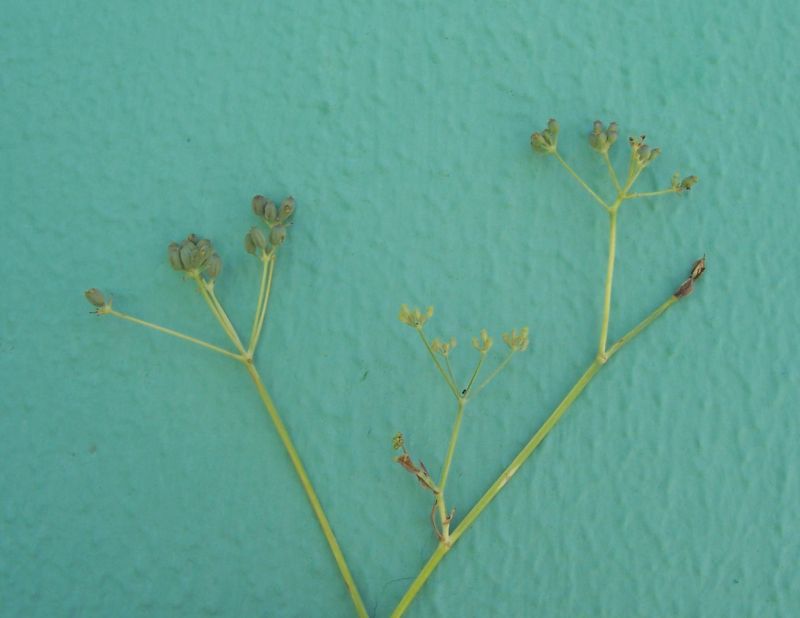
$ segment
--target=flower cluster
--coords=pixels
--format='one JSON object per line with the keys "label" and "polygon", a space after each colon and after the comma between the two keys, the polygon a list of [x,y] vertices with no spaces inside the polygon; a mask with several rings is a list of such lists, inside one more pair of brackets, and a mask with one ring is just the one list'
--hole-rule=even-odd
{"label": "flower cluster", "polygon": [[398,317],[399,320],[407,325],[417,329],[422,328],[427,320],[433,317],[434,311],[433,307],[429,306],[424,314],[422,312],[418,307],[413,310],[409,309],[408,305],[402,304]]}
{"label": "flower cluster", "polygon": [[516,329],[511,331],[510,333],[504,333],[502,337],[507,346],[514,352],[517,352],[526,350],[529,344],[529,327],[524,327],[520,329],[519,333],[517,333]]}
{"label": "flower cluster", "polygon": [[479,337],[472,337],[472,346],[478,351],[482,354],[486,354],[493,345],[493,341],[485,328],[480,331]]}
{"label": "flower cluster", "polygon": [[435,338],[431,343],[431,349],[435,352],[439,353],[446,358],[452,350],[456,347],[457,343],[456,339],[453,337],[447,342],[442,342],[439,338]]}

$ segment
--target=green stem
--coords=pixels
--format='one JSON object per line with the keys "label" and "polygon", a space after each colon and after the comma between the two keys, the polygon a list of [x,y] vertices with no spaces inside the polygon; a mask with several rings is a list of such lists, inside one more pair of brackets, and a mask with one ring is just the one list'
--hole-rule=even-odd
{"label": "green stem", "polygon": [[654,321],[659,317],[671,306],[681,299],[673,294],[636,326],[622,337],[608,349],[606,356],[608,360],[623,347],[627,343],[648,327]]}
{"label": "green stem", "polygon": [[250,341],[248,349],[249,354],[254,354],[256,346],[262,332],[269,301],[275,265],[276,254],[272,253],[268,259],[268,269],[267,280],[262,302],[260,308],[260,313],[257,317],[258,322],[253,336]]}
{"label": "green stem", "polygon": [[618,206],[620,199],[619,197],[609,212],[610,224],[608,260],[604,292],[603,311],[601,325],[601,330],[598,348],[598,358],[602,360],[606,359],[606,349],[610,315],[611,301],[615,260],[616,246],[616,233]]}
{"label": "green stem", "polygon": [[206,284],[209,297],[216,307],[220,316],[227,328],[230,336],[233,341],[235,346],[240,350],[243,355],[247,355],[243,345],[232,323],[215,294],[214,289],[213,282],[210,284]]}
{"label": "green stem", "polygon": [[[445,359],[446,367],[449,377],[450,375],[450,380],[453,385],[456,385],[456,379],[453,371],[451,362],[449,358],[449,353],[444,355]],[[457,391],[457,386],[456,389]]]}
{"label": "green stem", "polygon": [[441,480],[439,484],[439,490],[443,495],[448,478],[450,469],[458,438],[465,405],[464,401],[460,399],[458,403],[456,418],[452,431],[447,453],[443,466]]}
{"label": "green stem", "polygon": [[578,182],[605,210],[610,210],[608,204],[572,169],[557,151],[553,151],[553,154],[562,165]]}
{"label": "green stem", "polygon": [[[606,363],[596,358],[590,365],[540,428],[462,520],[450,536],[450,546],[440,543],[404,595],[391,615],[395,617],[402,616],[444,556],[470,527],[481,513],[486,508],[546,437],[589,383]],[[608,350],[608,359],[644,330],[680,298],[671,296],[635,327],[624,336]]]}
{"label": "green stem", "polygon": [[516,351],[512,349],[507,356],[484,381],[485,382],[481,383],[475,391],[475,397],[496,378],[495,377],[510,363]]}
{"label": "green stem", "polygon": [[622,188],[621,186],[615,170],[610,160],[609,156],[608,151],[603,152],[603,157],[607,165],[608,171],[615,188],[618,193],[620,192]]}
{"label": "green stem", "polygon": [[271,398],[251,360],[244,363],[253,381],[265,407],[285,448],[332,552],[356,610],[357,616],[366,618],[368,614],[340,547],[319,500],[290,437]]}
{"label": "green stem", "polygon": [[[213,293],[213,286],[208,286],[198,274],[194,277],[207,303],[228,335],[241,352],[243,362],[254,383],[281,440],[288,454],[335,559],[359,617],[368,617],[367,612],[334,534],[296,450],[272,400],[252,362],[252,356],[245,352],[233,326],[220,302]],[[261,322],[266,308],[264,303]]]}
{"label": "green stem", "polygon": [[643,192],[627,194],[624,197],[626,200],[638,198],[651,197],[665,195],[678,192],[675,188],[670,188],[662,190],[650,192]]}
{"label": "green stem", "polygon": [[447,511],[444,491],[447,481],[463,417],[463,413],[466,403],[463,398],[459,398],[458,403],[456,419],[453,428],[445,460],[443,466],[441,480],[438,486],[438,491],[436,494],[436,505],[438,508],[440,521],[442,530],[440,541],[446,545],[450,545],[450,535],[449,530],[451,522]]}
{"label": "green stem", "polygon": [[216,297],[211,294],[207,284],[198,273],[189,274],[195,281],[201,294],[215,317],[229,338],[242,355],[246,357],[246,353],[235,331],[224,313],[216,300]]}
{"label": "green stem", "polygon": [[450,378],[445,369],[443,368],[431,346],[421,327],[416,328],[419,335],[430,355],[434,363],[444,379],[454,396],[458,399],[459,397],[457,386],[456,386],[454,381]]}
{"label": "green stem", "polygon": [[249,339],[248,351],[252,352],[255,347],[254,341],[256,340],[256,335],[260,317],[266,283],[269,270],[269,262],[270,258],[262,251],[261,257],[262,265],[262,271],[260,281],[260,285],[257,300],[257,306],[255,311]]}
{"label": "green stem", "polygon": [[171,329],[160,326],[112,309],[100,312],[101,315],[106,314],[141,325],[195,344],[206,348],[239,361],[243,361],[243,356],[234,353],[217,346]]}
{"label": "green stem", "polygon": [[487,353],[481,350],[479,360],[467,385],[465,389],[466,396],[468,396],[471,390],[472,386],[478,375],[481,369],[486,357]]}

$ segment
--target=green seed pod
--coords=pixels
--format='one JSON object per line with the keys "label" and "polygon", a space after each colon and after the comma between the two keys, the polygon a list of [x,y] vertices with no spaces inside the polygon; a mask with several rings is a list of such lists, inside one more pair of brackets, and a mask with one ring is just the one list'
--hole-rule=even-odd
{"label": "green seed pod", "polygon": [[554,139],[558,135],[560,128],[559,124],[555,118],[549,119],[547,127],[550,133]]}
{"label": "green seed pod", "polygon": [[252,227],[249,233],[251,240],[255,246],[260,249],[265,249],[267,245],[267,240],[263,232],[257,227]]}
{"label": "green seed pod", "polygon": [[252,198],[252,209],[255,215],[263,217],[265,212],[265,207],[268,199],[261,195],[257,195]]}
{"label": "green seed pod", "polygon": [[551,152],[551,148],[541,133],[536,132],[531,135],[531,144],[533,148],[536,152],[543,153],[547,153]]}
{"label": "green seed pod", "polygon": [[264,215],[264,219],[271,225],[277,222],[278,216],[277,208],[275,204],[272,200],[268,200],[265,206]]}
{"label": "green seed pod", "polygon": [[244,238],[244,247],[247,252],[254,255],[256,251],[256,247],[254,242],[249,231]]}
{"label": "green seed pod", "polygon": [[618,138],[618,126],[616,122],[611,122],[606,132],[607,139],[609,146],[613,145]]}
{"label": "green seed pod", "polygon": [[222,269],[222,262],[220,256],[216,253],[211,254],[206,262],[205,268],[205,272],[208,277],[212,279],[216,278],[220,273]]}
{"label": "green seed pod", "polygon": [[194,262],[193,264],[194,268],[201,268],[213,252],[213,247],[211,241],[207,239],[202,239],[197,242],[197,250],[194,257]]}
{"label": "green seed pod", "polygon": [[637,158],[641,164],[645,164],[649,162],[650,158],[650,150],[649,146],[643,144],[638,147],[637,152]]}
{"label": "green seed pod", "polygon": [[279,246],[283,244],[286,238],[286,231],[285,227],[281,226],[276,226],[271,229],[269,240],[274,246]]}
{"label": "green seed pod", "polygon": [[594,135],[598,135],[602,133],[604,129],[604,125],[603,124],[600,120],[596,120],[593,124],[593,128],[592,132]]}
{"label": "green seed pod", "polygon": [[182,243],[179,249],[179,256],[184,270],[190,270],[195,267],[193,265],[197,250],[197,246],[190,240],[188,239]]}
{"label": "green seed pod", "polygon": [[295,201],[293,197],[289,196],[282,201],[281,205],[278,219],[280,223],[286,222],[292,215],[295,209]]}
{"label": "green seed pod", "polygon": [[100,308],[106,305],[105,299],[102,293],[96,288],[91,288],[85,292],[85,296],[90,303],[96,307]]}
{"label": "green seed pod", "polygon": [[168,247],[168,257],[170,264],[174,270],[179,271],[183,271],[183,266],[181,262],[180,255],[180,248],[177,243],[173,242]]}

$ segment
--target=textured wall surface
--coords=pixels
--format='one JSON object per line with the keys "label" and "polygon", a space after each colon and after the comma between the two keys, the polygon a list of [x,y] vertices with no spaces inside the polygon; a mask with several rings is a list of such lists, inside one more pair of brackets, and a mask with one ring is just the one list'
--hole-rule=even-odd
{"label": "textured wall surface", "polygon": [[[507,464],[591,361],[596,345],[607,241],[607,217],[552,159],[532,154],[528,137],[554,114],[562,121],[561,150],[605,196],[612,192],[601,161],[584,142],[592,119],[619,120],[623,135],[643,132],[665,152],[640,180],[642,191],[664,187],[676,169],[702,177],[692,194],[629,204],[621,212],[611,338],[622,335],[677,286],[695,257],[708,254],[708,272],[695,294],[676,306],[602,371],[539,450],[444,560],[410,610],[409,616],[800,616],[800,438],[798,394],[798,84],[800,8],[777,0],[731,6],[690,2],[240,2],[96,2],[11,0],[0,18],[2,189],[0,335],[0,616],[349,616],[353,608],[285,453],[242,366],[223,357],[121,321],[91,316],[82,291],[96,285],[113,294],[116,308],[225,345],[222,335],[197,294],[166,264],[165,245],[193,231],[214,238],[226,265],[217,289],[239,329],[247,330],[257,294],[257,263],[241,249],[252,193],[297,197],[298,216],[279,262],[259,366],[306,463],[372,615],[387,616],[436,544],[428,520],[430,498],[392,461],[391,436],[404,430],[414,455],[439,471],[453,419],[451,400],[413,332],[395,320],[400,303],[437,306],[430,334],[460,338],[453,364],[463,375],[475,361],[468,340],[484,326],[494,334],[529,323],[534,343],[467,411],[447,494],[462,515]],[[627,147],[621,143],[614,160],[624,167]]]}

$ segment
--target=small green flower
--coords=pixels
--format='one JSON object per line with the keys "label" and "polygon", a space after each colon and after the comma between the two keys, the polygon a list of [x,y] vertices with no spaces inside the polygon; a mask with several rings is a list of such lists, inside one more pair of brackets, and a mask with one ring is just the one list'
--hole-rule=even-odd
{"label": "small green flower", "polygon": [[419,308],[415,308],[413,311],[409,309],[408,305],[402,304],[398,317],[400,321],[414,328],[422,328],[428,319],[432,318],[434,311],[433,307],[429,306],[424,314],[423,314]]}
{"label": "small green flower", "polygon": [[518,334],[516,330],[513,330],[509,333],[504,333],[502,337],[507,346],[513,351],[516,352],[527,350],[529,343],[529,327],[523,327]]}
{"label": "small green flower", "polygon": [[479,337],[472,337],[472,346],[482,354],[486,354],[493,345],[493,341],[491,337],[490,338],[486,329],[482,329],[480,332]]}
{"label": "small green flower", "polygon": [[431,348],[433,351],[441,354],[446,358],[452,350],[456,347],[457,343],[456,339],[452,337],[449,342],[445,343],[438,338],[434,339],[431,343]]}

